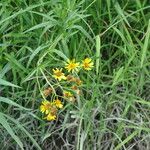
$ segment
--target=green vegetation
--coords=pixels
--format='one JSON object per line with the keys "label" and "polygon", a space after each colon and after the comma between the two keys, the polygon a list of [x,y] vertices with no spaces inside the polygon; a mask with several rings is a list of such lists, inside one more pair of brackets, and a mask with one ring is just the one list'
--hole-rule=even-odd
{"label": "green vegetation", "polygon": [[[0,3],[0,99],[0,149],[3,150],[24,150],[49,150],[112,150],[150,150],[150,50],[150,4],[149,0],[30,0],[1,0]],[[39,107],[43,99],[42,92],[49,83],[49,75],[52,74],[52,69],[58,67],[63,67],[64,61],[74,58],[80,62],[87,57],[92,58],[95,67],[90,71],[86,71],[79,73],[83,84],[82,88],[83,92],[80,97],[80,102],[72,104],[66,103],[59,113],[56,121],[49,121],[43,120]]]}

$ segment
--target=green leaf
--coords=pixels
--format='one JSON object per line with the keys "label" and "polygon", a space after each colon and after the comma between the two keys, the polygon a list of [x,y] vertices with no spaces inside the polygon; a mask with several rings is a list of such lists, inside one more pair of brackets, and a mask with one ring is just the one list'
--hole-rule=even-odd
{"label": "green leaf", "polygon": [[150,19],[149,22],[146,35],[143,48],[142,52],[141,61],[141,69],[143,66],[144,62],[148,48],[149,44],[150,30]]}
{"label": "green leaf", "polygon": [[100,36],[96,36],[96,74],[100,73],[99,72],[100,63],[101,59],[100,53],[101,45]]}
{"label": "green leaf", "polygon": [[27,64],[27,66],[28,68],[31,62],[38,53],[45,48],[48,47],[47,44],[46,46],[42,46],[44,47],[40,46],[34,51],[33,52],[31,55]]}
{"label": "green leaf", "polygon": [[118,2],[116,2],[115,5],[116,10],[121,17],[126,23],[130,28],[130,25],[127,19],[127,16],[125,16],[123,11]]}
{"label": "green leaf", "polygon": [[117,72],[115,76],[113,81],[113,85],[111,86],[113,86],[119,83],[121,80],[124,69],[124,67],[121,67]]}
{"label": "green leaf", "polygon": [[8,16],[10,17],[5,18],[0,21],[0,25],[1,25],[5,22],[11,19],[13,19],[19,15],[29,11],[40,6],[43,6],[48,4],[51,2],[46,2],[44,3],[45,2],[35,5],[30,6],[23,10],[21,8],[18,12],[14,13],[13,14],[13,15]]}
{"label": "green leaf", "polygon": [[14,57],[14,56],[7,54],[9,53],[6,54],[5,52],[6,59],[14,66],[20,69],[25,72],[27,72],[27,69],[15,58]]}
{"label": "green leaf", "polygon": [[90,36],[88,32],[86,32],[86,31],[83,27],[78,25],[75,25],[71,28],[74,29],[72,28],[77,29],[80,31],[93,43],[93,40],[91,36]]}
{"label": "green leaf", "polygon": [[29,109],[24,107],[16,103],[9,99],[4,97],[0,97],[0,102],[3,102],[8,104],[11,105],[18,107],[21,109],[27,110],[31,110]]}
{"label": "green leaf", "polygon": [[22,88],[18,86],[7,81],[0,78],[0,85],[9,86],[13,87]]}
{"label": "green leaf", "polygon": [[60,51],[55,49],[55,50],[52,51],[55,53],[66,61],[68,60],[68,59],[65,54]]}

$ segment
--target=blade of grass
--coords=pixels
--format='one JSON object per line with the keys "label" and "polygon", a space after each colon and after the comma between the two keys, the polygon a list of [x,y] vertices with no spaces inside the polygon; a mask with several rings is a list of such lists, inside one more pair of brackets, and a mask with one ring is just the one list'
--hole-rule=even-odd
{"label": "blade of grass", "polygon": [[140,131],[135,130],[137,131],[135,131],[131,134],[124,140],[114,148],[114,150],[118,150],[124,145],[136,136],[139,132]]}
{"label": "blade of grass", "polygon": [[17,70],[18,68],[22,70],[23,72],[27,72],[27,70],[15,57],[7,53],[5,53],[6,59],[14,66],[12,67],[16,67]]}
{"label": "blade of grass", "polygon": [[98,75],[99,74],[99,70],[101,65],[100,66],[101,62],[101,57],[100,53],[101,45],[100,36],[96,36],[96,74]]}
{"label": "blade of grass", "polygon": [[14,131],[12,129],[4,116],[0,111],[0,123],[7,131],[16,142],[19,146],[21,149],[22,150],[24,150],[23,145],[19,137],[15,135]]}
{"label": "blade of grass", "polygon": [[150,36],[150,19],[148,25],[148,26],[145,38],[144,44],[142,49],[141,62],[141,67],[142,69],[145,59],[148,48],[149,44],[150,44],[149,40]]}
{"label": "blade of grass", "polygon": [[0,78],[0,85],[9,86],[18,88],[22,88],[18,86],[17,85],[13,84],[12,83],[7,81]]}
{"label": "blade of grass", "polygon": [[113,81],[112,87],[113,86],[114,86],[119,83],[122,79],[122,75],[124,70],[124,67],[121,67],[115,74]]}
{"label": "blade of grass", "polygon": [[7,105],[12,105],[17,107],[21,109],[22,110],[31,110],[29,109],[24,107],[16,103],[9,99],[4,97],[0,97],[0,102],[3,102],[9,104]]}

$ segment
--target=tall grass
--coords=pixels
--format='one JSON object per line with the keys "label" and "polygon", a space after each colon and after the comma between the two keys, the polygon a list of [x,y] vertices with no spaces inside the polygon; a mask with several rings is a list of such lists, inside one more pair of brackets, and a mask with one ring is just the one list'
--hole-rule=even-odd
{"label": "tall grass", "polygon": [[[150,98],[149,94],[150,88],[150,50],[150,2],[147,0],[135,0],[131,1],[127,0],[123,1],[117,0],[40,0],[33,1],[17,0],[1,0],[0,5],[0,89],[0,149],[29,149],[56,149],[65,149],[69,150],[73,149],[82,150],[117,150],[122,149],[127,150],[131,149],[150,150]],[[39,106],[42,100],[42,91],[45,86],[50,84],[47,78],[53,67],[62,66],[62,62],[69,58],[75,58],[79,61],[86,57],[91,57],[95,64],[94,70],[90,72],[85,72],[80,75],[84,83],[84,95],[80,97],[80,104],[71,105],[67,104],[61,112],[57,121],[53,122],[48,122],[43,120],[39,111]]]}

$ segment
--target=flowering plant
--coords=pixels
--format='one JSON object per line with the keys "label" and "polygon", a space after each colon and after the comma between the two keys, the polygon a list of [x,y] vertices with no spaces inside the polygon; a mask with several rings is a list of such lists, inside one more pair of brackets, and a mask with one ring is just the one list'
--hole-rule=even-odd
{"label": "flowering plant", "polygon": [[[78,75],[79,70],[82,69],[86,70],[87,71],[91,70],[93,67],[94,63],[93,63],[91,58],[85,58],[80,64],[78,61],[77,63],[75,59],[69,60],[65,63],[64,68],[59,68],[52,69],[53,73],[52,77],[61,85],[62,96],[58,94],[56,94],[56,89],[54,88],[49,87],[43,91],[43,94],[45,98],[45,100],[43,100],[40,106],[40,111],[46,116],[43,118],[49,121],[56,120],[58,111],[63,108],[63,104],[62,100],[66,100],[73,103],[77,100],[76,99],[75,95],[80,95],[81,93],[81,89],[82,82]],[[62,89],[66,87],[63,87],[62,85],[62,81],[64,81],[66,85],[70,85],[69,86],[66,91]],[[53,99],[51,100],[47,100],[50,95],[55,92],[55,95]],[[62,69],[64,69],[68,72],[66,74],[62,71],[65,71]]]}

